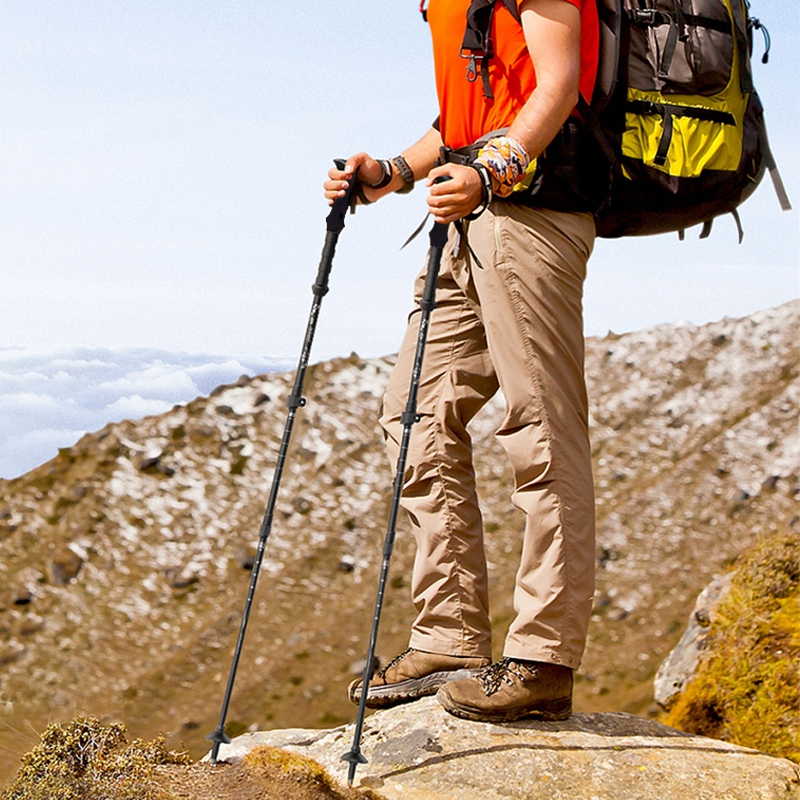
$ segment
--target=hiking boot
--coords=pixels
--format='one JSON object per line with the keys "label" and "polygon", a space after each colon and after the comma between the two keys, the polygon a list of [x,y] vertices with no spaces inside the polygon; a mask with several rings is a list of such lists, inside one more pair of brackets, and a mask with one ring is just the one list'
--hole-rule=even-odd
{"label": "hiking boot", "polygon": [[481,670],[473,677],[448,683],[437,692],[437,700],[452,715],[472,720],[494,722],[507,722],[524,718],[535,718],[545,720],[565,720],[571,715],[573,676],[572,670],[562,665],[519,660],[506,657]]}
{"label": "hiking boot", "polygon": [[[452,656],[429,653],[410,648],[393,659],[371,679],[365,706],[372,708],[385,708],[426,696],[433,695],[447,682],[469,677],[490,663],[488,658],[473,656]],[[348,689],[349,699],[354,703],[359,704],[361,697],[362,678],[352,681]]]}

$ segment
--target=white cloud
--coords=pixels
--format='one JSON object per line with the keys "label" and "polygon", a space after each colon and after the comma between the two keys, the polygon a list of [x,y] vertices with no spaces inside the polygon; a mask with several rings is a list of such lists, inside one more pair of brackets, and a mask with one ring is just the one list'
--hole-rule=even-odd
{"label": "white cloud", "polygon": [[0,465],[12,464],[10,473],[2,477],[12,477],[25,471],[25,467],[21,470],[12,466],[18,464],[27,464],[31,462],[33,454],[46,453],[45,457],[36,459],[36,463],[29,465],[32,467],[54,456],[59,448],[68,446],[76,442],[87,431],[81,430],[42,428],[43,429],[23,431],[18,435],[3,438]]}
{"label": "white cloud", "polygon": [[218,385],[233,382],[242,374],[253,375],[277,369],[291,369],[293,365],[285,360],[267,359],[260,356],[236,356],[184,353],[142,348],[117,350],[74,347],[48,351],[34,348],[0,348],[0,477],[11,479],[54,457],[58,448],[72,446],[85,432],[98,430],[110,422],[162,413],[178,403],[184,403],[209,392]]}
{"label": "white cloud", "polygon": [[163,400],[151,398],[145,398],[138,394],[121,397],[106,407],[112,419],[121,418],[138,418],[162,413],[170,409],[173,404],[165,402]]}
{"label": "white cloud", "polygon": [[4,394],[0,398],[0,409],[13,409],[17,407],[24,407],[30,410],[55,409],[58,408],[58,401],[53,397],[32,392],[21,391],[21,392]]}
{"label": "white cloud", "polygon": [[135,391],[150,397],[156,397],[164,399],[171,399],[176,397],[184,397],[199,393],[198,387],[184,369],[175,370],[175,365],[158,364],[153,366],[110,381],[99,384],[97,388],[99,392],[112,394],[116,396],[122,393]]}

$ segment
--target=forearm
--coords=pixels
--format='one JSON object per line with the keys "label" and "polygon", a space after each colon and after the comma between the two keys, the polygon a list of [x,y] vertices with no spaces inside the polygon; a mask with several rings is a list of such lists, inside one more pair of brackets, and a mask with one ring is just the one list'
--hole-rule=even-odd
{"label": "forearm", "polygon": [[[418,141],[405,150],[401,154],[413,172],[415,181],[425,178],[433,167],[439,155],[439,150],[442,145],[441,134],[434,128],[430,128]],[[365,192],[370,200],[376,200],[399,189],[403,188],[404,183],[396,166],[392,165],[392,180],[384,187],[378,190],[365,188]]]}
{"label": "forearm", "polygon": [[557,134],[577,103],[577,87],[567,86],[539,85],[534,91],[515,119],[507,135],[521,144],[531,159],[540,155]]}
{"label": "forearm", "polygon": [[522,26],[537,78],[536,88],[513,122],[508,135],[523,145],[531,158],[538,156],[552,140],[577,104],[580,78],[580,13],[577,7],[562,0],[524,0],[520,5]]}
{"label": "forearm", "polygon": [[[374,202],[384,196],[403,188],[404,181],[396,165],[390,162],[391,176],[387,183],[379,188],[373,188],[388,177],[385,166],[387,162],[378,161],[365,152],[360,152],[348,158],[344,171],[333,167],[328,173],[328,178],[323,185],[325,196],[330,204],[344,195],[349,181],[356,174],[361,184],[358,195],[362,201]],[[424,178],[433,168],[438,157],[442,141],[440,134],[434,127],[427,131],[423,137],[401,154],[412,171],[415,181]]]}

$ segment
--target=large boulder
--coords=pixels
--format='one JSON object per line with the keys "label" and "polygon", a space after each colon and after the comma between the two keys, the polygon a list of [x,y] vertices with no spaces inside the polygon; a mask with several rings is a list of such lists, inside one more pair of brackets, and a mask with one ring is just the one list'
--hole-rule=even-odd
{"label": "large boulder", "polygon": [[717,577],[700,593],[689,619],[687,627],[679,641],[658,669],[654,682],[654,698],[659,705],[666,709],[672,705],[695,674],[701,660],[707,649],[711,624],[715,618],[718,607],[728,594],[732,581],[732,573]]}
{"label": "large boulder", "polygon": [[[731,800],[787,800],[800,797],[800,768],[792,762],[715,740],[686,734],[649,720],[622,713],[576,714],[565,722],[523,721],[499,725],[462,721],[444,712],[433,697],[374,714],[366,720],[361,750],[370,762],[358,768],[355,784],[374,788],[391,800],[496,800],[521,797],[530,800],[665,800],[689,798],[709,798]],[[317,760],[337,779],[346,781],[347,765],[340,757],[351,748],[353,725],[329,730],[282,730],[244,734],[220,749],[219,760],[237,761],[258,744],[282,747]]]}

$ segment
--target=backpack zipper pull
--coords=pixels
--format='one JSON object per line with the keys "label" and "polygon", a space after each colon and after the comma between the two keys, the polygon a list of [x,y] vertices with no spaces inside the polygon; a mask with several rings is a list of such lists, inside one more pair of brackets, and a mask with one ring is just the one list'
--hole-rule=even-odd
{"label": "backpack zipper pull", "polygon": [[769,59],[769,53],[771,46],[771,39],[767,28],[756,18],[749,18],[748,22],[751,29],[761,30],[764,39],[765,51],[761,60],[763,64],[767,64]]}

